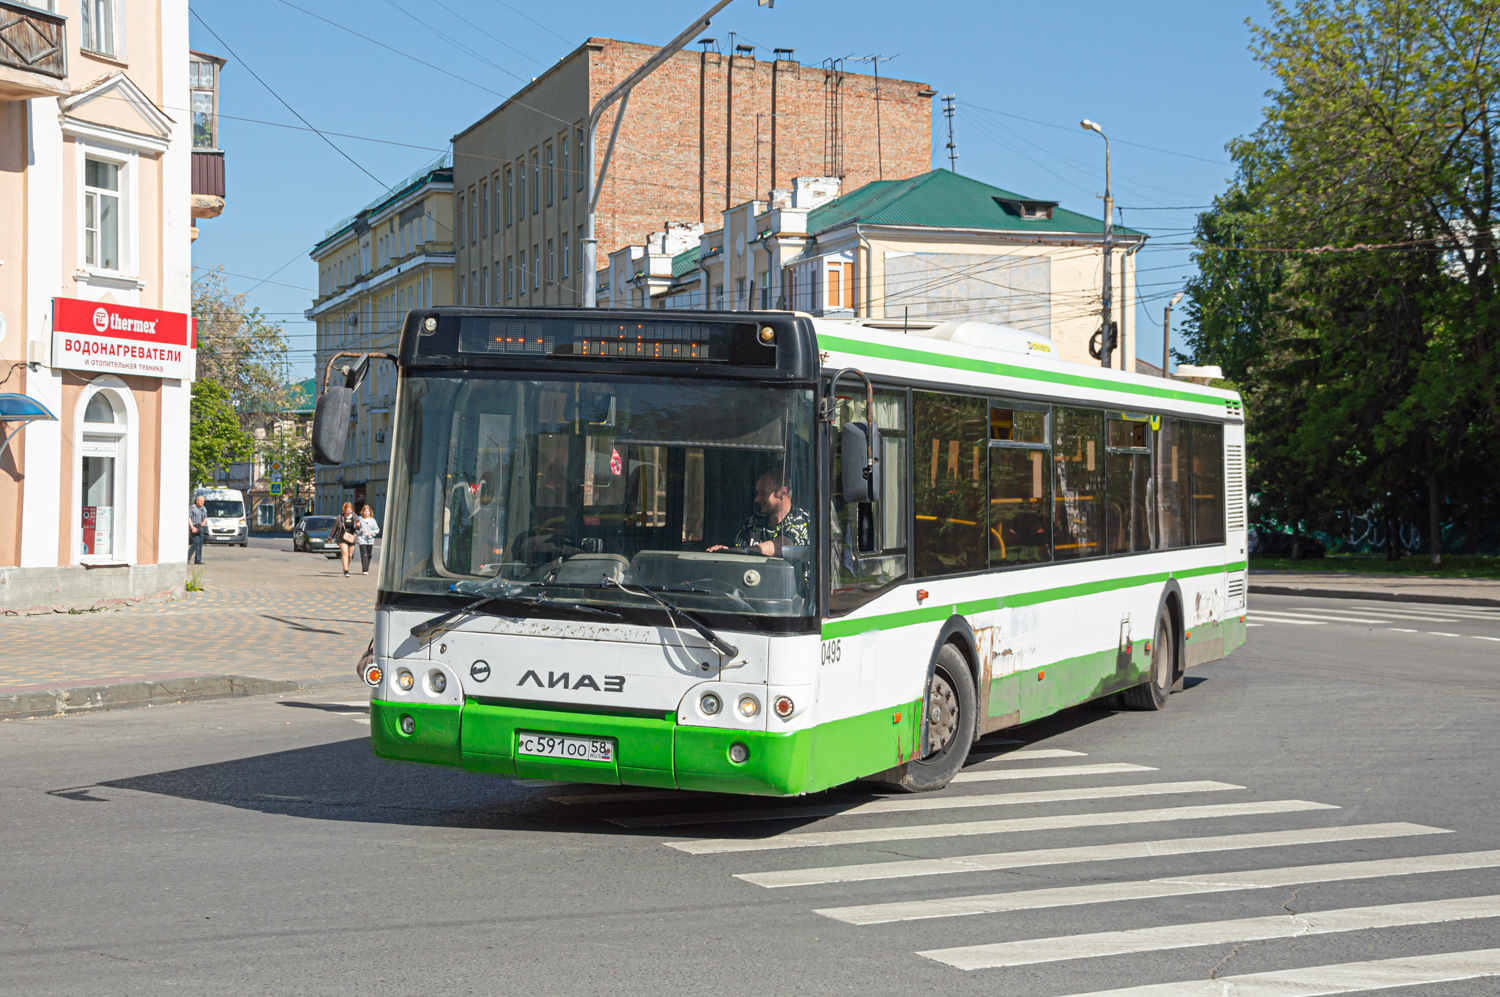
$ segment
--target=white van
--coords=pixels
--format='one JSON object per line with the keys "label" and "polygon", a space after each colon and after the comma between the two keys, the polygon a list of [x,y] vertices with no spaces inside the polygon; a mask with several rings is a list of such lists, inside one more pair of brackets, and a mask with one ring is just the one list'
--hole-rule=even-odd
{"label": "white van", "polygon": [[200,488],[194,492],[194,502],[199,495],[205,499],[206,523],[205,543],[212,543],[247,546],[249,529],[243,493],[237,490],[218,488]]}

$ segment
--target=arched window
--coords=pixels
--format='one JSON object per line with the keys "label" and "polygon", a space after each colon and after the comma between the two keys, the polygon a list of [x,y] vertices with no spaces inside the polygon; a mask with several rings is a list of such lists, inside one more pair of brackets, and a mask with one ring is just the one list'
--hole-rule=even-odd
{"label": "arched window", "polygon": [[124,505],[128,497],[125,462],[128,424],[126,403],[119,391],[111,387],[100,387],[87,396],[83,406],[82,423],[75,469],[79,507],[78,552],[82,560],[124,560],[128,555],[125,532],[127,520]]}

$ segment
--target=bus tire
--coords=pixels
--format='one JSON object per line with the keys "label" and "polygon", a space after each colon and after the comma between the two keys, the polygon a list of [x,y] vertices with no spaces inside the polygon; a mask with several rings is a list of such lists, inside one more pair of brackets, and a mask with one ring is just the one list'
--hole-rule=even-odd
{"label": "bus tire", "polygon": [[1178,678],[1176,644],[1171,614],[1165,607],[1158,621],[1152,648],[1151,664],[1148,681],[1124,691],[1119,695],[1127,709],[1143,711],[1158,711],[1166,706],[1171,688]]}
{"label": "bus tire", "polygon": [[929,742],[929,753],[920,759],[915,759],[891,771],[886,783],[906,792],[924,792],[942,789],[962,769],[976,735],[977,699],[972,673],[962,653],[952,643],[946,643],[938,650],[923,705]]}

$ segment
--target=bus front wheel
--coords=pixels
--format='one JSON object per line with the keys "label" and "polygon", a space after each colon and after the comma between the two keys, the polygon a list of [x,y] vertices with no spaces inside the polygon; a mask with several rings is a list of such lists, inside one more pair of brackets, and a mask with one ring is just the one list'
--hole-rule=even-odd
{"label": "bus front wheel", "polygon": [[1177,680],[1176,649],[1174,630],[1170,613],[1164,608],[1158,623],[1152,649],[1149,677],[1147,682],[1123,691],[1121,697],[1125,706],[1131,710],[1152,711],[1161,710],[1166,706],[1172,685]]}
{"label": "bus front wheel", "polygon": [[938,652],[924,703],[924,725],[927,732],[925,755],[891,771],[887,784],[908,792],[924,792],[943,788],[962,768],[975,737],[976,725],[977,697],[971,671],[961,652],[953,644],[945,644]]}

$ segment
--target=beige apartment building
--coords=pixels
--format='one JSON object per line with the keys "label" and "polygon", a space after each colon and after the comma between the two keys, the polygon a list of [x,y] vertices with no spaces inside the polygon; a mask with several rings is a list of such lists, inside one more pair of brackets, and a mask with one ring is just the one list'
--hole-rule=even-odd
{"label": "beige apartment building", "polygon": [[[1091,364],[1090,341],[1099,328],[1102,305],[1102,219],[1073,212],[1053,201],[1018,194],[945,170],[935,170],[902,180],[876,181],[842,195],[837,177],[800,177],[765,201],[748,201],[722,213],[721,226],[692,241],[679,228],[653,233],[643,245],[620,249],[609,257],[608,292],[600,294],[600,306],[722,309],[783,308],[893,329],[968,320],[1002,324],[1051,338],[1062,359]],[[1136,254],[1147,238],[1143,232],[1116,226],[1112,251],[1114,315],[1120,328],[1116,364],[1135,370]]]}
{"label": "beige apartment building", "polygon": [[[315,376],[320,384],[328,360],[338,352],[395,352],[406,313],[411,309],[453,304],[454,219],[452,158],[445,155],[434,165],[423,167],[354,215],[333,225],[309,253],[318,266],[319,294],[304,316],[316,322]],[[342,465],[319,465],[315,471],[313,512],[335,514],[346,500],[359,506],[369,503],[378,517],[383,515],[387,491],[393,407],[396,387],[394,366],[376,361],[355,396],[346,460]]]}
{"label": "beige apartment building", "polygon": [[[784,48],[768,61],[746,52],[722,53],[706,50],[678,52],[633,89],[596,210],[597,268],[619,247],[641,243],[666,222],[700,226],[734,204],[763,197],[795,175],[838,176],[850,189],[878,179],[913,176],[929,169],[932,89],[923,83],[845,72],[842,62],[803,66]],[[584,148],[590,107],[657,51],[656,46],[592,37],[508,100],[453,138],[456,217],[455,303],[524,306],[582,304],[584,291],[584,189],[587,170],[598,170],[616,115],[612,109],[601,118],[595,149]]]}
{"label": "beige apartment building", "polygon": [[[12,413],[30,407],[37,421],[0,422],[0,437],[9,436],[0,466],[0,612],[22,612],[97,605],[172,594],[183,589],[188,529],[187,443],[196,336],[191,314],[191,244],[195,211],[205,218],[223,209],[223,159],[217,148],[217,58],[188,52],[188,0],[0,1],[0,388]],[[205,158],[205,202],[194,202],[197,147]]]}

